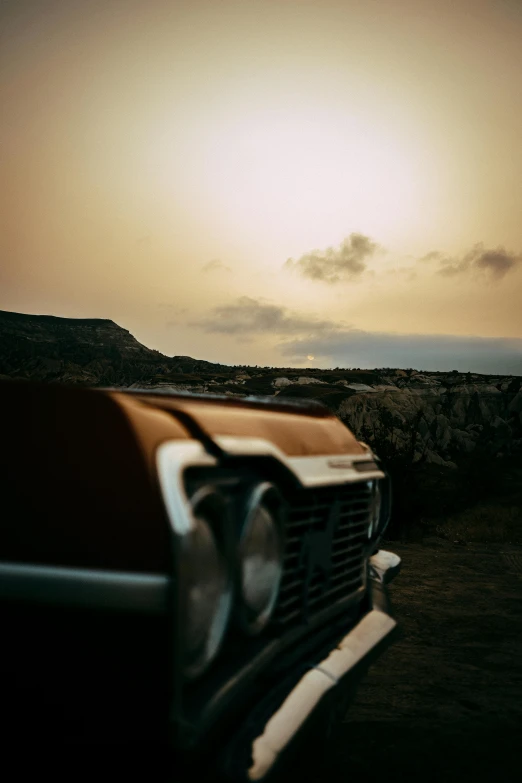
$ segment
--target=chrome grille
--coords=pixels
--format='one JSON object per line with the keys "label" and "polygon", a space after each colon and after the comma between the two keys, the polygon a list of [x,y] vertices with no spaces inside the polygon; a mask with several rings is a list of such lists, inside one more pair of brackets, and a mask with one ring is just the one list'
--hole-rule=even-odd
{"label": "chrome grille", "polygon": [[305,621],[321,610],[350,595],[363,585],[364,573],[364,554],[367,543],[370,497],[370,489],[366,481],[354,484],[295,492],[290,498],[286,524],[286,539],[283,576],[274,620],[279,624]]}

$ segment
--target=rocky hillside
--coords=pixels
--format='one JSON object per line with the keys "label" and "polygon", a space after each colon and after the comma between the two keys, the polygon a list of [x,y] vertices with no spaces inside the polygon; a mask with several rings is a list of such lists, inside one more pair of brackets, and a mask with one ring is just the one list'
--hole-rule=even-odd
{"label": "rocky hillside", "polygon": [[112,387],[147,387],[175,391],[211,392],[236,396],[266,395],[317,399],[325,404],[353,429],[358,436],[377,448],[384,457],[393,460],[399,457],[410,464],[425,463],[451,468],[460,460],[476,452],[491,455],[522,453],[522,404],[521,377],[495,377],[472,374],[426,372],[391,368],[376,370],[342,369],[301,371],[291,368],[230,367],[182,356],[167,357],[142,345],[126,330],[107,319],[71,319],[0,312],[0,375],[16,378]]}
{"label": "rocky hillside", "polygon": [[431,383],[426,383],[427,375],[419,384],[414,373],[407,383],[402,383],[395,388],[362,392],[343,400],[336,411],[362,438],[370,441],[391,457],[400,454],[408,457],[412,463],[423,461],[454,468],[460,457],[472,454],[477,450],[487,451],[491,455],[507,455],[515,452],[522,453],[522,395],[520,378],[480,378],[457,376],[430,378]]}
{"label": "rocky hillside", "polygon": [[0,375],[15,378],[88,385],[129,385],[142,382],[147,384],[180,373],[191,372],[200,367],[219,369],[220,366],[186,357],[168,357],[139,343],[129,332],[108,319],[74,319],[23,314],[0,311]]}

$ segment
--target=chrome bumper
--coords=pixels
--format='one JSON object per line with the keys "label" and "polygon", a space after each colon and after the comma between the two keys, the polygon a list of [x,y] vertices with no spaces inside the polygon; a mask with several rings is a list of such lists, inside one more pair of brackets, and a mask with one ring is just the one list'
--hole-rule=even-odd
{"label": "chrome bumper", "polygon": [[[266,724],[261,734],[252,742],[252,764],[248,771],[248,780],[259,781],[271,772],[282,753],[297,735],[303,725],[325,697],[351,674],[357,665],[363,663],[371,654],[396,628],[397,623],[382,605],[382,601],[373,601],[371,610],[364,617],[327,656],[302,677],[279,708]],[[370,558],[370,576],[377,588],[390,582],[397,574],[400,569],[401,560],[397,555],[381,550]]]}
{"label": "chrome bumper", "polygon": [[384,584],[387,584],[393,580],[400,571],[401,565],[401,558],[395,554],[384,550],[380,550],[370,558],[370,571],[372,576],[380,581]]}

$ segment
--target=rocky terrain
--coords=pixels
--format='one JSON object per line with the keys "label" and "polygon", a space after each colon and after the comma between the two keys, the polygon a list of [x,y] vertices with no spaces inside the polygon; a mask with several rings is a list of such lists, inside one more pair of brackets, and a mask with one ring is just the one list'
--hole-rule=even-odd
{"label": "rocky terrain", "polygon": [[[500,488],[505,474],[504,460],[519,464],[522,458],[522,376],[489,376],[467,373],[391,368],[369,370],[338,368],[329,370],[240,366],[228,366],[183,356],[168,357],[141,344],[126,330],[108,319],[71,319],[0,312],[0,377],[118,388],[154,388],[169,392],[184,391],[242,397],[263,395],[319,400],[341,418],[359,437],[376,449],[392,473],[396,490],[396,514],[403,526],[428,524],[431,533],[442,517],[447,518],[449,509],[454,513],[468,509],[472,503],[504,503],[503,529],[510,532],[519,495]],[[472,523],[456,520],[455,536],[462,525]]]}
{"label": "rocky terrain", "polygon": [[0,376],[96,386],[130,387],[137,386],[176,391],[210,392],[236,396],[264,395],[316,399],[326,405],[351,427],[359,437],[379,446],[384,457],[404,456],[412,461],[454,467],[459,458],[485,448],[492,454],[509,454],[522,451],[522,377],[494,377],[453,371],[446,373],[399,369],[361,370],[356,369],[306,370],[225,366],[183,356],[167,357],[142,345],[126,330],[107,319],[71,319],[0,312]]}
{"label": "rocky terrain", "polygon": [[174,382],[178,380],[177,375],[192,372],[197,368],[219,370],[222,366],[181,356],[170,358],[139,343],[129,332],[108,319],[72,319],[49,316],[38,316],[0,311],[0,375],[13,378],[96,386],[128,386],[138,382],[148,385],[156,381],[163,382],[166,377]]}

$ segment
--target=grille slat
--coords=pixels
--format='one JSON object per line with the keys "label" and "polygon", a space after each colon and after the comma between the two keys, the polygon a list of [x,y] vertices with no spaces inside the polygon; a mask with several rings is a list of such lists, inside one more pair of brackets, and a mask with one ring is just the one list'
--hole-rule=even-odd
{"label": "grille slat", "polygon": [[[361,535],[365,530],[357,530],[354,532],[350,533],[347,535],[341,535],[336,539],[336,543],[338,547],[344,546],[347,542],[355,540],[360,541]],[[344,530],[339,531],[344,533]],[[357,526],[351,526],[354,527],[359,527]],[[366,527],[366,522],[364,526]]]}
{"label": "grille slat", "polygon": [[308,619],[317,612],[354,593],[362,586],[364,577],[363,561],[365,556],[370,505],[370,490],[365,482],[361,484],[301,491],[288,498],[289,506],[286,524],[286,538],[283,574],[275,619],[280,624],[286,625]]}
{"label": "grille slat", "polygon": [[[287,530],[291,530],[293,532],[295,528],[307,527],[324,523],[328,517],[329,509],[325,509],[324,514],[320,516],[316,515],[309,519],[303,515],[299,520],[291,520],[287,521]],[[346,512],[340,512],[339,516],[339,520],[341,524],[351,520],[355,517],[361,517],[367,514],[368,502],[365,505]]]}
{"label": "grille slat", "polygon": [[[306,521],[307,523],[311,521],[320,521],[321,517],[328,514],[332,503],[310,508],[305,508],[292,509],[289,515],[288,523],[291,525],[301,521]],[[341,516],[349,514],[358,509],[363,510],[366,508],[368,502],[367,498],[363,498],[347,503],[343,503],[340,509]]]}
{"label": "grille slat", "polygon": [[339,556],[343,556],[347,554],[353,553],[353,547],[349,546],[345,546],[337,549],[333,552],[332,557],[332,561]]}

